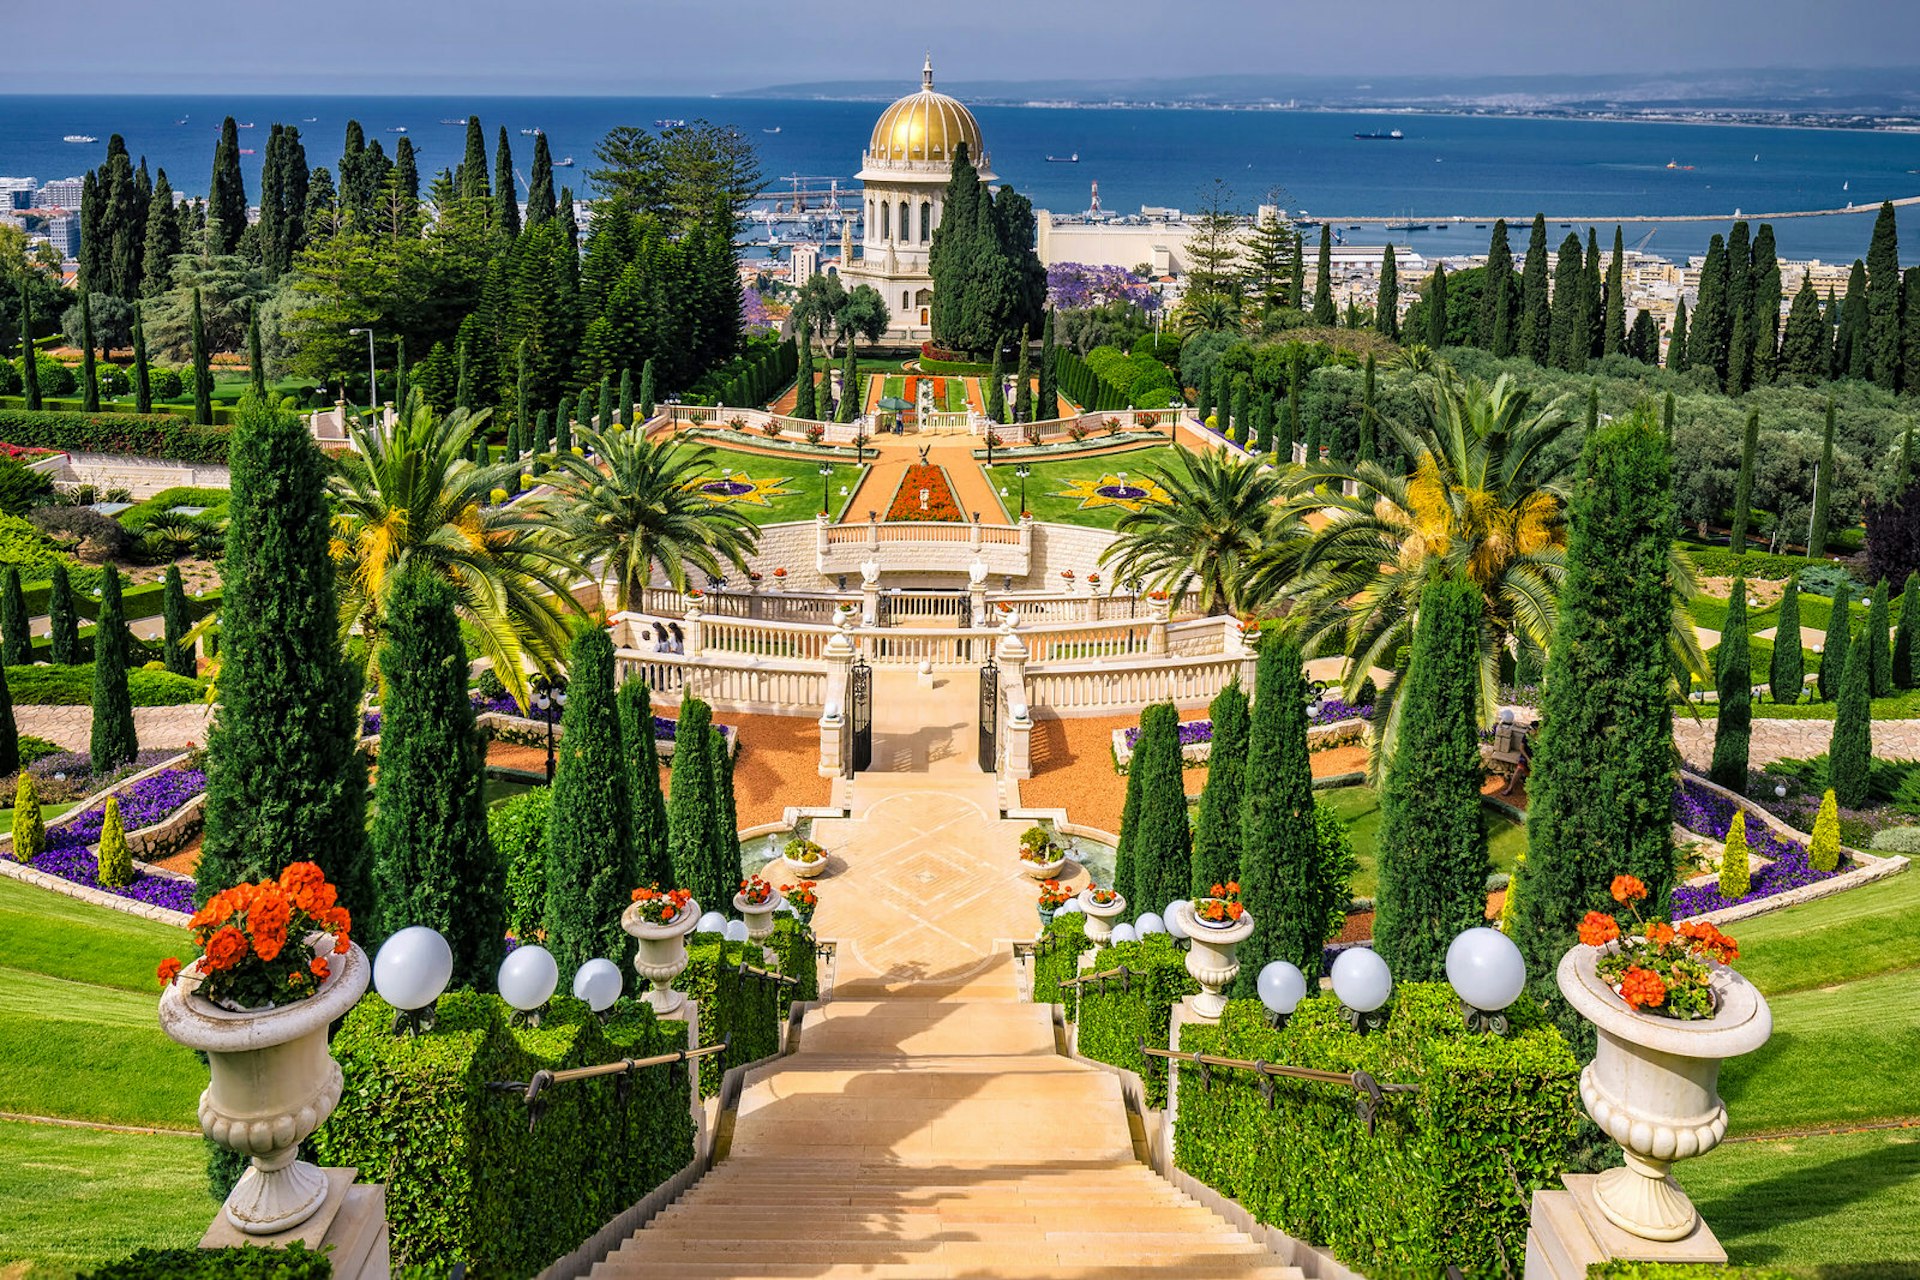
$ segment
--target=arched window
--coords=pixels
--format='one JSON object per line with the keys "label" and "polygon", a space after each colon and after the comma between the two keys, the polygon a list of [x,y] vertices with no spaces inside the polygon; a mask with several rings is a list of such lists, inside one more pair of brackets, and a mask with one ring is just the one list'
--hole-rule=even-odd
{"label": "arched window", "polygon": [[904,311],[910,307],[910,296],[908,291],[903,290],[902,295],[901,307]]}
{"label": "arched window", "polygon": [[902,199],[899,203],[898,214],[898,229],[899,239],[903,241],[911,241],[910,204]]}
{"label": "arched window", "polygon": [[874,238],[877,225],[875,204],[870,198],[867,202],[866,233],[868,239]]}
{"label": "arched window", "polygon": [[931,203],[923,200],[920,205],[919,222],[919,238],[922,243],[930,242],[932,208]]}
{"label": "arched window", "polygon": [[890,220],[891,206],[889,202],[882,202],[880,206],[880,239],[887,240],[891,238]]}

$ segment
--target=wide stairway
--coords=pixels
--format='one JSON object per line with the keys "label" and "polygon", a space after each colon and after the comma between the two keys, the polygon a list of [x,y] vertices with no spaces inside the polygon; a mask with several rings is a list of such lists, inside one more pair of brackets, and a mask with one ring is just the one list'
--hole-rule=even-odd
{"label": "wide stairway", "polygon": [[728,1157],[594,1270],[593,1277],[1031,1277],[1049,1280],[1120,1280],[1138,1277],[1222,1277],[1300,1280],[1301,1274],[1180,1193],[1137,1160],[1116,1078],[1056,1054],[1048,1010],[1013,997],[1009,962],[1002,961],[956,996],[836,1000],[807,1014],[797,1052],[749,1077]]}

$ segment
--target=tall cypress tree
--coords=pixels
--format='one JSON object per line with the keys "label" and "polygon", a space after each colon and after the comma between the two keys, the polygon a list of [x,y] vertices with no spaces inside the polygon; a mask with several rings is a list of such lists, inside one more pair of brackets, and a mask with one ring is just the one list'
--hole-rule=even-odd
{"label": "tall cypress tree", "polygon": [[1872,234],[1867,258],[1870,365],[1873,379],[1878,386],[1888,390],[1896,389],[1901,366],[1901,280],[1895,212],[1892,201],[1885,201],[1878,212]]}
{"label": "tall cypress tree", "polygon": [[1522,306],[1518,339],[1518,353],[1541,365],[1548,364],[1552,329],[1549,290],[1547,230],[1544,215],[1537,213],[1532,224],[1528,246],[1522,269],[1521,301]]}
{"label": "tall cypress tree", "polygon": [[358,749],[360,679],[340,647],[326,484],[327,464],[299,416],[248,396],[242,402],[230,441],[231,491],[223,605],[221,694],[207,745],[207,801],[196,897],[203,902],[221,889],[277,872],[290,862],[310,858],[324,869],[348,910],[360,916],[374,909],[365,852],[366,764]]}
{"label": "tall cypress tree", "polygon": [[9,565],[0,570],[0,665],[11,666],[29,665],[32,661],[32,647],[29,616],[26,607],[17,567]]}
{"label": "tall cypress tree", "polygon": [[1060,416],[1058,396],[1058,373],[1055,350],[1054,317],[1052,310],[1048,310],[1042,319],[1042,345],[1040,359],[1038,406],[1035,420],[1054,420]]}
{"label": "tall cypress tree", "polygon": [[24,404],[28,411],[39,412],[43,407],[38,375],[37,357],[32,334],[33,323],[31,302],[24,277],[20,284],[20,306],[19,311],[20,325],[19,342],[21,354]]}
{"label": "tall cypress tree", "polygon": [[1570,232],[1560,246],[1555,266],[1551,311],[1551,334],[1549,361],[1553,367],[1573,372],[1584,371],[1587,362],[1588,346],[1586,286],[1581,245],[1577,233]]}
{"label": "tall cypress tree", "polygon": [[1826,378],[1829,368],[1828,333],[1818,296],[1808,277],[1804,276],[1800,288],[1796,293],[1781,337],[1777,361],[1777,370],[1780,380],[1802,385],[1811,385]]}
{"label": "tall cypress tree", "polygon": [[1693,315],[1689,341],[1689,365],[1711,368],[1723,385],[1726,377],[1732,320],[1727,293],[1728,254],[1724,238],[1716,233],[1711,239],[1700,277],[1697,306]]}
{"label": "tall cypress tree", "polygon": [[1447,947],[1457,934],[1484,922],[1489,842],[1479,794],[1484,777],[1478,732],[1481,596],[1479,587],[1466,577],[1434,575],[1423,589],[1409,664],[1396,710],[1400,723],[1398,742],[1386,772],[1378,853],[1379,884],[1374,931],[1375,945],[1400,982],[1442,980]]}
{"label": "tall cypress tree", "polygon": [[1870,693],[1875,698],[1891,697],[1894,689],[1888,594],[1888,585],[1885,578],[1881,578],[1871,591],[1866,634]]}
{"label": "tall cypress tree", "polygon": [[1398,293],[1397,266],[1394,246],[1390,243],[1385,246],[1379,280],[1379,290],[1375,321],[1376,331],[1393,341],[1399,339]]}
{"label": "tall cypress tree", "polygon": [[1016,365],[1016,385],[1013,415],[1015,422],[1027,423],[1034,420],[1030,369],[1029,364],[1029,343],[1023,333],[1018,339],[1019,347]]}
{"label": "tall cypress tree", "polygon": [[1192,873],[1192,850],[1183,782],[1177,710],[1170,701],[1149,706],[1142,714],[1140,742],[1154,741],[1153,746],[1135,757],[1146,762],[1136,768],[1140,775],[1140,804],[1136,819],[1141,828],[1133,842],[1132,891],[1130,902],[1135,913],[1164,910],[1169,902],[1187,895]]}
{"label": "tall cypress tree", "polygon": [[1843,593],[1832,600],[1828,629],[1820,657],[1820,666],[1817,679],[1817,689],[1823,701],[1838,698],[1852,643],[1849,602]]}
{"label": "tall cypress tree", "polygon": [[[1285,404],[1284,436],[1290,452],[1292,444],[1301,441],[1300,421],[1301,359],[1296,353],[1289,362],[1287,394]],[[1319,433],[1320,420],[1317,416],[1305,442],[1308,465],[1317,465],[1320,461],[1321,440]]]}
{"label": "tall cypress tree", "polygon": [[56,564],[50,573],[49,610],[50,625],[49,646],[50,661],[56,665],[74,665],[80,662],[78,623],[69,576],[65,564]]}
{"label": "tall cypress tree", "polygon": [[529,229],[547,222],[555,216],[556,200],[552,160],[546,134],[542,131],[535,134],[533,159],[530,172],[526,216],[526,225]]}
{"label": "tall cypress tree", "polygon": [[83,412],[98,413],[100,408],[99,387],[94,345],[94,331],[91,313],[90,292],[83,284],[80,300],[83,336],[82,373]]}
{"label": "tall cypress tree", "polygon": [[1915,632],[1920,629],[1920,571],[1912,571],[1904,583],[1901,599],[1901,614],[1891,653],[1892,679],[1898,689],[1912,689],[1920,686],[1920,663],[1915,656]]}
{"label": "tall cypress tree", "polygon": [[227,116],[223,122],[215,153],[206,210],[211,253],[218,255],[230,255],[236,252],[241,238],[248,225],[248,204],[240,165],[237,126],[232,116]]}
{"label": "tall cypress tree", "polygon": [[1804,680],[1804,658],[1801,643],[1798,572],[1789,577],[1781,599],[1769,671],[1770,696],[1773,702],[1791,705],[1799,700]]}
{"label": "tall cypress tree", "polygon": [[734,756],[728,749],[719,725],[713,723],[709,728],[709,758],[713,774],[714,818],[710,858],[714,876],[736,886],[743,880],[738,832],[737,802],[734,787]]}
{"label": "tall cypress tree", "polygon": [[[1828,532],[1829,508],[1834,462],[1836,414],[1834,400],[1830,395],[1826,405],[1821,456],[1815,478],[1807,553],[1809,558],[1818,558],[1824,555]],[[1823,680],[1822,696],[1829,696]]]}
{"label": "tall cypress tree", "polygon": [[1718,702],[1713,755],[1710,773],[1713,782],[1743,795],[1746,789],[1751,731],[1751,659],[1743,572],[1736,568],[1726,617],[1714,665]]}
{"label": "tall cypress tree", "polygon": [[1514,354],[1517,337],[1514,309],[1515,297],[1512,256],[1507,225],[1503,218],[1495,221],[1491,237],[1482,298],[1481,314],[1476,336],[1477,344],[1503,359]]}
{"label": "tall cypress tree", "polygon": [[1359,428],[1359,441],[1356,458],[1358,462],[1371,462],[1375,460],[1375,443],[1378,433],[1375,408],[1377,371],[1375,355],[1370,351],[1366,358],[1363,374],[1363,392]]}
{"label": "tall cypress tree", "polygon": [[1688,312],[1685,299],[1677,301],[1675,320],[1669,339],[1666,365],[1670,370],[1683,371],[1690,367],[1690,338],[1688,330]]}
{"label": "tall cypress tree", "polygon": [[545,919],[546,943],[566,975],[593,957],[606,957],[619,963],[629,947],[618,922],[638,878],[632,839],[632,814],[614,683],[614,648],[607,629],[591,626],[576,636],[569,652],[567,701],[562,717],[546,852],[547,889]]}
{"label": "tall cypress tree", "polygon": [[1841,305],[1834,346],[1832,377],[1867,379],[1872,373],[1873,332],[1868,278],[1864,263],[1857,258],[1849,274],[1846,293]]}
{"label": "tall cypress tree", "polygon": [[1755,409],[1750,412],[1743,432],[1742,447],[1731,518],[1730,547],[1737,556],[1747,550],[1747,532],[1751,508],[1753,478],[1759,426],[1759,411]]}
{"label": "tall cypress tree", "polygon": [[1849,645],[1844,673],[1840,683],[1828,756],[1830,784],[1840,807],[1857,809],[1866,806],[1870,797],[1870,779],[1872,759],[1871,666],[1870,641],[1857,638]]}
{"label": "tall cypress tree", "polygon": [[133,329],[133,386],[135,394],[135,412],[143,414],[152,412],[152,402],[150,372],[141,306],[136,305],[134,310]]}
{"label": "tall cypress tree", "polygon": [[514,173],[508,136],[505,127],[501,126],[498,131],[495,160],[494,193],[494,218],[497,229],[509,239],[517,238],[521,230],[521,218],[517,195],[517,181]]}
{"label": "tall cypress tree", "polygon": [[985,414],[990,423],[1005,423],[1007,418],[1004,390],[1004,372],[1001,345],[996,341],[991,365],[990,382],[986,395]]}
{"label": "tall cypress tree", "polygon": [[796,399],[793,413],[795,417],[805,420],[813,420],[819,416],[816,408],[813,358],[810,338],[803,334],[798,345],[798,367],[796,375]]}
{"label": "tall cypress tree", "polygon": [[662,889],[676,887],[672,861],[669,855],[669,827],[666,803],[660,781],[660,764],[649,689],[645,682],[631,677],[619,689],[619,705],[622,740],[632,812],[632,825],[637,887],[658,884]]}
{"label": "tall cypress tree", "polygon": [[617,402],[617,420],[624,426],[630,427],[634,425],[635,408],[634,391],[631,368],[623,368],[619,382],[619,388]]}
{"label": "tall cypress tree", "polygon": [[1513,930],[1537,992],[1570,1034],[1592,1036],[1558,993],[1553,974],[1585,910],[1608,908],[1611,878],[1622,873],[1638,876],[1652,891],[1647,913],[1664,917],[1675,865],[1671,834],[1673,789],[1670,631],[1674,602],[1670,572],[1671,540],[1676,518],[1669,447],[1651,414],[1638,413],[1603,425],[1587,437],[1570,505],[1565,575],[1547,668],[1540,731],[1529,779],[1528,852],[1517,881]]}
{"label": "tall cypress tree", "polygon": [[137,756],[138,746],[128,682],[130,640],[125,623],[119,574],[111,564],[103,570],[102,591],[94,637],[93,714],[90,741],[90,765],[96,774],[107,774]]}
{"label": "tall cypress tree", "polygon": [[1152,772],[1150,755],[1162,745],[1162,739],[1145,734],[1144,712],[1140,729],[1129,764],[1115,855],[1113,889],[1122,895],[1137,911],[1152,909],[1139,903],[1135,885],[1137,864],[1140,860],[1138,848],[1143,830],[1140,820],[1143,804],[1145,781]]}
{"label": "tall cypress tree", "polygon": [[264,398],[267,394],[265,358],[257,305],[250,308],[248,335],[250,384],[254,394]]}
{"label": "tall cypress tree", "polygon": [[200,288],[193,289],[190,325],[190,340],[192,355],[192,373],[195,423],[210,426],[213,422],[211,401],[213,381],[205,335],[202,296]]}
{"label": "tall cypress tree", "polygon": [[369,945],[406,927],[425,924],[445,936],[453,954],[453,985],[481,989],[490,986],[504,949],[506,876],[489,838],[484,793],[484,749],[467,689],[466,663],[451,584],[417,562],[399,573],[389,595],[381,655],[382,717],[376,790],[377,810],[370,837],[377,911],[366,932]]}
{"label": "tall cypress tree", "polygon": [[1583,260],[1582,299],[1584,306],[1585,330],[1588,343],[1587,352],[1589,358],[1597,358],[1601,353],[1604,324],[1604,279],[1601,266],[1596,229],[1589,227]]}
{"label": "tall cypress tree", "polygon": [[1299,645],[1270,631],[1260,641],[1243,798],[1239,865],[1243,904],[1257,922],[1253,936],[1241,946],[1242,968],[1235,990],[1242,995],[1252,994],[1254,977],[1269,960],[1287,960],[1299,967],[1311,983],[1320,975],[1325,931],[1333,896],[1318,844],[1306,730],[1306,694]]}
{"label": "tall cypress tree", "polygon": [[1240,815],[1244,797],[1248,726],[1248,703],[1236,677],[1213,699],[1208,710],[1213,730],[1207,779],[1202,793],[1192,846],[1190,889],[1192,896],[1204,896],[1213,884],[1236,880],[1239,875]]}
{"label": "tall cypress tree", "polygon": [[470,115],[467,122],[463,158],[454,174],[456,188],[460,197],[485,199],[490,197],[483,132],[478,115]]}
{"label": "tall cypress tree", "polygon": [[650,420],[654,414],[656,393],[654,364],[653,357],[648,357],[643,364],[638,395],[642,422]]}
{"label": "tall cypress tree", "polygon": [[1749,275],[1750,302],[1748,307],[1752,337],[1751,382],[1756,385],[1772,382],[1776,376],[1778,347],[1780,332],[1780,307],[1783,291],[1774,230],[1771,223],[1762,223],[1754,237]]}
{"label": "tall cypress tree", "polygon": [[704,908],[725,913],[739,884],[738,867],[715,867],[712,853],[715,844],[714,833],[719,824],[718,799],[715,786],[717,763],[712,757],[710,708],[697,698],[689,698],[682,704],[676,726],[667,810],[669,859],[675,885],[689,889]]}
{"label": "tall cypress tree", "polygon": [[192,645],[184,639],[192,627],[178,564],[169,563],[165,574],[163,592],[163,660],[167,671],[190,679],[197,675],[197,664]]}
{"label": "tall cypress tree", "polygon": [[1311,316],[1313,325],[1320,327],[1332,327],[1338,322],[1331,290],[1331,224],[1321,223]]}
{"label": "tall cypress tree", "polygon": [[1427,330],[1426,339],[1429,346],[1436,351],[1447,344],[1447,296],[1444,263],[1437,263],[1430,283],[1427,300]]}
{"label": "tall cypress tree", "polygon": [[1626,340],[1624,281],[1624,251],[1622,228],[1616,225],[1611,257],[1606,271],[1602,349],[1604,355],[1623,352]]}

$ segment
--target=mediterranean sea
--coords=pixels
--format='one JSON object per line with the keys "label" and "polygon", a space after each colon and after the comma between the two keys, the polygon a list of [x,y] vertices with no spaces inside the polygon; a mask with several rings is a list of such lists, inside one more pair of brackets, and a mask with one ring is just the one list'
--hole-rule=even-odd
{"label": "mediterranean sea", "polygon": [[[980,106],[974,107],[998,178],[1056,214],[1085,211],[1096,181],[1104,211],[1130,215],[1146,205],[1193,210],[1219,178],[1244,210],[1268,202],[1335,222],[1349,243],[1380,243],[1386,221],[1430,221],[1432,230],[1391,234],[1427,255],[1485,252],[1490,219],[1548,214],[1550,243],[1598,218],[1603,247],[1619,219],[1631,246],[1651,231],[1645,250],[1679,260],[1700,252],[1725,222],[1639,223],[1634,218],[1855,208],[1858,212],[1775,222],[1782,257],[1846,262],[1865,254],[1874,211],[1883,199],[1920,195],[1920,133],[1427,115],[1162,108]],[[487,130],[490,161],[497,128],[505,125],[524,179],[536,128],[545,131],[555,159],[574,158],[555,178],[584,194],[596,142],[614,125],[701,118],[733,125],[755,143],[770,188],[797,174],[816,188],[836,177],[848,189],[881,103],[733,98],[485,97],[276,96],[0,96],[0,174],[48,180],[79,174],[102,161],[107,137],[117,132],[182,192],[203,195],[222,117],[253,125],[240,133],[249,194],[254,196],[270,123],[298,126],[311,164],[334,168],[348,117],[391,150],[402,126],[419,152],[423,176],[459,161],[464,129],[441,122],[479,114]],[[1920,263],[1920,208],[1901,208],[1903,260]],[[1357,141],[1355,132],[1403,131],[1398,141]],[[94,135],[96,144],[63,143],[65,135]],[[1513,231],[1514,249],[1524,249],[1526,228]]]}

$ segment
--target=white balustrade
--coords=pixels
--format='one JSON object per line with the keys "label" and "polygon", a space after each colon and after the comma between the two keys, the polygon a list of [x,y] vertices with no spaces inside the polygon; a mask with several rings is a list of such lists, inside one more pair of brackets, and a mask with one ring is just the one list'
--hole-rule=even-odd
{"label": "white balustrade", "polygon": [[1060,715],[1106,714],[1135,709],[1163,700],[1196,705],[1211,699],[1242,671],[1243,659],[1226,657],[1141,661],[1136,664],[1097,662],[1047,668],[1029,667],[1026,680],[1027,692],[1033,706]]}

